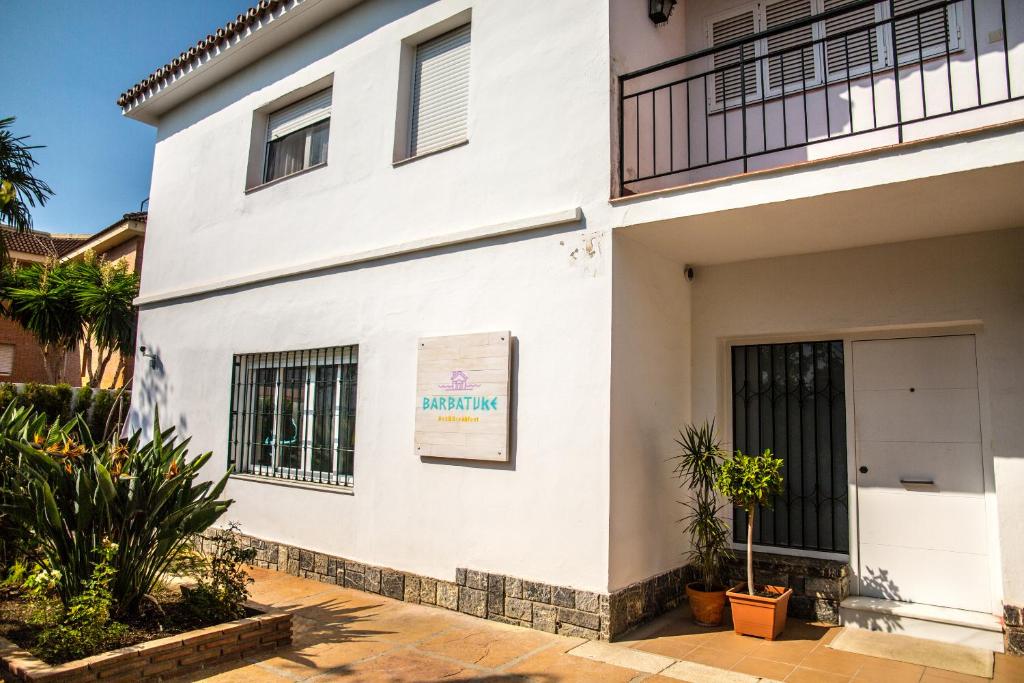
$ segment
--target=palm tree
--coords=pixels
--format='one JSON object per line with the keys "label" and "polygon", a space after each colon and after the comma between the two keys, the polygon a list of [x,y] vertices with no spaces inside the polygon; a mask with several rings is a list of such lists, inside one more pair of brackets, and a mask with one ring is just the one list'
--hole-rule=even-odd
{"label": "palm tree", "polygon": [[40,145],[29,145],[25,142],[29,136],[15,136],[9,129],[15,121],[14,117],[0,118],[0,220],[20,230],[32,228],[30,207],[44,206],[53,193],[48,184],[33,175],[34,168],[37,164],[31,150],[40,149]]}
{"label": "palm tree", "polygon": [[90,386],[99,387],[106,369],[115,351],[120,355],[114,384],[124,371],[125,360],[133,355],[136,317],[133,301],[139,290],[139,275],[128,270],[127,263],[122,260],[109,263],[99,259],[91,252],[77,266],[75,275],[74,292],[79,312],[85,324],[84,338],[83,371],[86,375]]}
{"label": "palm tree", "polygon": [[75,297],[77,264],[53,261],[46,263],[36,263],[4,270],[3,296],[6,302],[6,315],[17,322],[37,339],[40,345],[48,380],[51,384],[66,380],[64,376],[66,357],[84,337],[84,320]]}

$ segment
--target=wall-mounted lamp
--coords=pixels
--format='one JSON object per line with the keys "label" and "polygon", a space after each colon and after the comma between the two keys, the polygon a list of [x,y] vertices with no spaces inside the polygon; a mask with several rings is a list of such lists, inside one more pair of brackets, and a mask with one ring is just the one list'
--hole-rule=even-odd
{"label": "wall-mounted lamp", "polygon": [[662,24],[668,21],[677,0],[649,0],[649,18],[656,24]]}
{"label": "wall-mounted lamp", "polygon": [[154,369],[158,366],[159,360],[157,355],[151,351],[147,350],[147,347],[143,345],[138,348],[140,352],[144,358],[149,358],[150,362],[149,364],[151,369]]}

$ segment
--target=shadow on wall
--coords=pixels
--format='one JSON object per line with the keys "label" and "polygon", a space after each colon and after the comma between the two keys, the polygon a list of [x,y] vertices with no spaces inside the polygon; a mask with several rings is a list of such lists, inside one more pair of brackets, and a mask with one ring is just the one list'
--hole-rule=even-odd
{"label": "shadow on wall", "polygon": [[[864,566],[864,574],[860,577],[861,587],[860,594],[895,601],[904,601],[899,588],[889,577],[889,573],[887,569]],[[895,616],[881,613],[858,613],[850,617],[845,617],[844,621],[869,630],[886,632],[890,633],[903,630],[901,625]]]}
{"label": "shadow on wall", "polygon": [[166,125],[161,125],[157,139],[158,143],[187,128],[191,125],[291,75],[367,36],[379,29],[436,1],[432,0],[388,0],[379,2],[359,4],[338,16],[344,20],[333,19],[310,33],[301,41],[296,41],[275,52],[273,59],[264,59],[192,100],[166,119]]}
{"label": "shadow on wall", "polygon": [[[160,347],[147,340],[141,333],[138,339],[140,347],[146,347],[146,356],[137,362],[129,416],[126,422],[126,431],[131,432],[141,430],[145,439],[152,434],[155,412],[161,405],[166,406],[169,395],[169,387]],[[169,422],[166,415],[161,417],[161,426],[165,429],[173,425],[180,436],[187,436],[188,423],[186,414],[180,414],[176,423]]]}

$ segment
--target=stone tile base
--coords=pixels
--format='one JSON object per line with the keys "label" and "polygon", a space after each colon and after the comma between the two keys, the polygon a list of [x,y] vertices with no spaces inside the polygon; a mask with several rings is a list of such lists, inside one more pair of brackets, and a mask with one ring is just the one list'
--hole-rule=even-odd
{"label": "stone tile base", "polygon": [[1024,656],[1024,606],[1004,605],[1004,644],[1006,653],[1018,656]]}
{"label": "stone tile base", "polygon": [[[789,604],[789,615],[797,618],[839,625],[839,605],[850,593],[850,565],[840,561],[757,552],[754,555],[754,571],[756,582],[794,589]],[[728,568],[728,578],[733,585],[746,582],[745,554],[738,552]]]}
{"label": "stone tile base", "polygon": [[[369,592],[408,602],[434,606],[504,623],[513,624],[562,635],[609,640],[637,625],[680,604],[685,598],[685,568],[678,568],[610,594],[552,585],[499,574],[459,568],[453,583],[393,569],[369,565],[272,541],[240,535],[242,545],[256,548],[256,566],[322,582]],[[211,530],[200,544],[203,552],[212,553],[217,530]]]}

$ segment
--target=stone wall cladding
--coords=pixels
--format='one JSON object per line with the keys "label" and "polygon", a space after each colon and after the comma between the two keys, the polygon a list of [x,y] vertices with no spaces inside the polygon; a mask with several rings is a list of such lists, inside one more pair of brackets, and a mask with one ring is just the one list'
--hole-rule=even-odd
{"label": "stone wall cladding", "polygon": [[[322,582],[378,594],[398,600],[438,607],[496,621],[564,635],[609,640],[637,625],[680,604],[685,598],[685,570],[681,567],[608,595],[465,568],[457,569],[454,583],[387,568],[368,565],[343,558],[244,535],[239,539],[243,545],[256,549],[256,566]],[[213,530],[199,544],[206,554],[214,551],[214,537],[221,532]]]}
{"label": "stone wall cladding", "polygon": [[[838,624],[839,603],[850,594],[850,566],[843,561],[754,552],[754,571],[757,584],[768,584],[794,589],[789,604],[789,615],[798,618],[831,624]],[[731,585],[746,582],[745,554],[737,551],[736,558],[729,564],[728,575]]]}
{"label": "stone wall cladding", "polygon": [[292,616],[288,614],[265,614],[146,642],[59,665],[50,665],[0,637],[0,670],[5,680],[61,682],[76,683],[90,681],[157,681],[177,678],[187,673],[236,661],[254,654],[275,649],[292,642]]}
{"label": "stone wall cladding", "polygon": [[1004,636],[1005,650],[1008,654],[1012,654],[1018,656],[1024,656],[1024,606],[1004,605]]}

